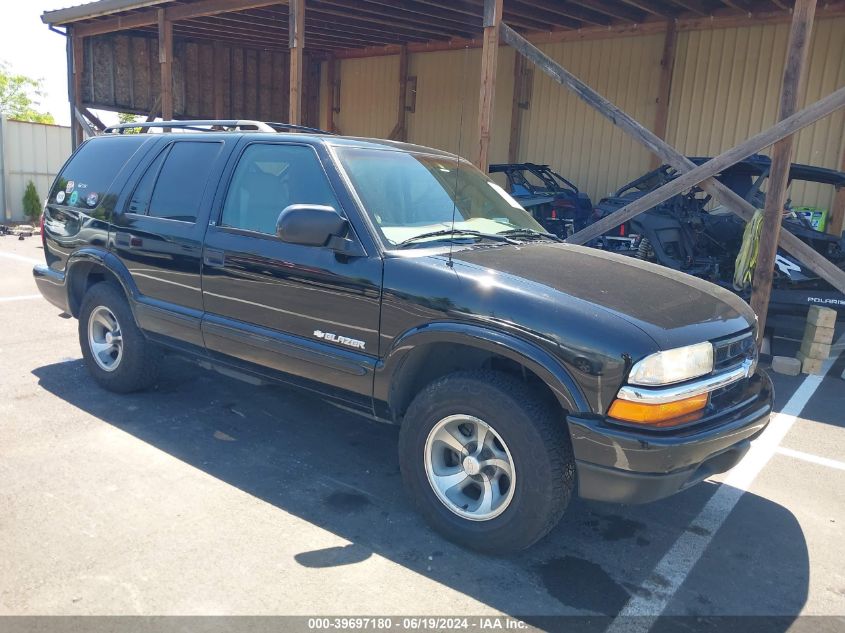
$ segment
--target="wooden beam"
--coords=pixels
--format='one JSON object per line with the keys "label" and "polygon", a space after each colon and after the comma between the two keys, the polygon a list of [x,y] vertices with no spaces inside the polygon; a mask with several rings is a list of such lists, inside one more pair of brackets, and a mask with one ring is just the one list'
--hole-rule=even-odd
{"label": "wooden beam", "polygon": [[676,12],[671,7],[659,5],[652,0],[620,0],[624,3],[648,13],[664,19],[674,17]]}
{"label": "wooden beam", "polygon": [[334,119],[335,111],[335,107],[334,103],[335,97],[336,69],[336,61],[333,55],[330,53],[326,61],[326,91],[323,97],[326,114],[326,125],[325,129],[330,132],[335,132],[335,127]]}
{"label": "wooden beam", "polygon": [[173,107],[173,83],[172,72],[173,50],[173,24],[167,19],[164,9],[158,9],[158,33],[160,76],[161,111],[163,120],[173,120],[174,112]]}
{"label": "wooden beam", "polygon": [[584,244],[649,209],[734,165],[738,162],[787,137],[842,108],[845,107],[845,86],[809,106],[746,140],[734,147],[681,175],[569,237],[566,241],[578,244]]}
{"label": "wooden beam", "polygon": [[398,103],[397,122],[393,129],[388,137],[390,139],[403,141],[407,140],[407,129],[406,125],[407,117],[407,97],[408,75],[408,59],[407,46],[401,46],[399,56],[399,79],[398,84],[399,88]]}
{"label": "wooden beam", "polygon": [[[757,336],[759,340],[763,338],[774,273],[774,268],[781,228],[795,138],[791,135],[774,144],[772,151],[772,161],[766,189],[766,199],[752,286],[751,306],[759,320]],[[792,115],[803,99],[804,81],[816,4],[816,0],[796,0],[793,12],[782,84],[779,117],[784,119]]]}
{"label": "wooden beam", "polygon": [[290,62],[289,117],[289,123],[296,125],[302,125],[303,68],[305,5],[305,0],[290,0],[289,9],[289,40]]}
{"label": "wooden beam", "polygon": [[479,102],[479,142],[476,161],[476,166],[486,173],[489,166],[489,156],[494,105],[500,29],[502,22],[503,0],[484,0],[483,24],[484,28],[481,67],[481,82]]}
{"label": "wooden beam", "polygon": [[[74,113],[82,107],[82,83],[84,63],[84,38],[77,32],[76,28],[72,28],[71,31],[72,66],[71,70],[72,76],[71,80],[72,86],[71,103],[71,107]],[[72,135],[74,148],[78,146],[83,140],[84,131],[82,126],[77,120],[76,115],[72,119]]]}
{"label": "wooden beam", "polygon": [[[680,172],[684,173],[695,168],[695,164],[678,151],[598,93],[508,26],[501,24],[502,39],[533,62],[555,81],[571,91],[615,125],[619,127]],[[839,291],[845,293],[845,272],[840,269],[795,236],[785,230],[780,234],[780,243],[783,248]],[[746,221],[752,218],[756,210],[751,204],[717,180],[711,178],[700,183],[701,188],[722,202],[728,208]]]}
{"label": "wooden beam", "polygon": [[212,63],[213,67],[212,76],[213,86],[212,88],[213,94],[212,98],[213,102],[213,116],[216,120],[225,118],[224,105],[224,95],[222,77],[222,69],[225,63],[222,42],[218,40],[213,40]]}
{"label": "wooden beam", "polygon": [[105,130],[107,126],[95,115],[87,108],[83,107],[79,110],[87,120],[92,123],[97,130],[101,132]]}
{"label": "wooden beam", "polygon": [[[675,60],[675,55],[677,39],[677,24],[675,20],[668,20],[664,39],[663,50],[660,62],[660,74],[658,88],[658,96],[656,101],[657,109],[655,119],[654,133],[660,138],[665,140],[667,130],[670,100],[671,96],[671,84]],[[651,169],[657,168],[660,163],[659,157],[652,155]]]}
{"label": "wooden beam", "polygon": [[[845,227],[845,185],[836,191],[831,209],[831,213],[828,220],[828,225],[827,232],[837,236],[841,236]],[[839,170],[845,172],[845,145],[843,145],[842,155],[840,159],[840,163]]]}
{"label": "wooden beam", "polygon": [[167,20],[176,21],[236,11],[241,11],[283,3],[285,0],[201,0],[190,4],[178,5],[163,9],[152,9],[106,19],[102,19],[80,24],[74,27],[84,37],[156,25],[158,21],[158,15],[160,11],[165,11]]}

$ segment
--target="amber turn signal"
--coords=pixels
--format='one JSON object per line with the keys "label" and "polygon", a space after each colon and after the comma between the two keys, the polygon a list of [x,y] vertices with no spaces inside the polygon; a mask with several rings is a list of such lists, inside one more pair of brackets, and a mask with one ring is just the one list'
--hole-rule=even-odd
{"label": "amber turn signal", "polygon": [[695,419],[701,415],[694,415],[704,409],[708,400],[707,393],[684,399],[660,404],[648,404],[618,399],[614,400],[608,412],[609,417],[622,421],[660,426],[667,426],[684,423]]}

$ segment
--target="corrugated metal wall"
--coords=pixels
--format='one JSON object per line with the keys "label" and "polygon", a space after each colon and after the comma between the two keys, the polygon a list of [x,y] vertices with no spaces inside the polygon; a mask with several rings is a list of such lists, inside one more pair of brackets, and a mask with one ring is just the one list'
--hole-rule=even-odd
{"label": "corrugated metal wall", "polygon": [[[715,155],[776,121],[788,26],[784,24],[684,32],[678,35],[667,140],[689,155]],[[650,169],[650,155],[639,144],[535,68],[530,106],[524,111],[518,159],[549,163],[596,200]],[[476,154],[480,64],[480,49],[410,54],[409,73],[417,77],[416,112],[408,115],[408,141],[454,151],[473,160]],[[644,124],[654,124],[664,34],[554,43],[540,48]],[[387,136],[395,123],[398,61],[396,56],[346,60],[340,63],[342,86],[340,122],[343,134]],[[817,19],[813,36],[806,102],[814,101],[845,84],[845,18]],[[845,114],[841,111],[800,133],[796,161],[836,169],[845,143]],[[499,55],[491,162],[506,161],[510,133],[514,51],[504,46]],[[795,203],[829,206],[832,188],[796,188],[791,194]],[[463,127],[459,126],[463,104]]]}
{"label": "corrugated metal wall", "polygon": [[[524,113],[519,160],[550,164],[558,172],[597,199],[646,171],[649,166],[649,154],[635,141],[571,93],[555,83],[536,68],[529,108]],[[548,54],[589,85],[643,123],[651,126],[655,119],[663,35],[557,43],[541,47]]]}
{"label": "corrugated metal wall", "polygon": [[71,152],[71,135],[69,127],[16,121],[3,118],[0,121],[0,146],[2,169],[0,187],[4,209],[2,220],[20,221],[24,219],[22,200],[27,183],[31,180],[35,185],[41,200],[45,199],[50,185],[63,164]]}
{"label": "corrugated metal wall", "polygon": [[336,78],[340,80],[340,111],[335,114],[335,123],[342,133],[352,135],[385,138],[391,133],[397,121],[398,79],[399,57],[395,55],[372,58],[342,60]]}
{"label": "corrugated metal wall", "polygon": [[[715,155],[775,123],[778,115],[780,87],[785,59],[789,24],[684,32],[679,35],[673,80],[667,141],[691,155]],[[845,85],[845,18],[817,20],[814,26],[804,106],[809,104]],[[795,161],[823,167],[838,168],[845,144],[845,113],[840,111],[802,131],[798,137]],[[794,203],[830,208],[834,189],[828,186],[809,186],[798,183],[789,193]]]}
{"label": "corrugated metal wall", "polygon": [[[417,78],[415,112],[408,115],[408,140],[415,143],[445,149],[474,161],[478,151],[478,129],[481,49],[464,49],[411,55],[409,61],[409,73]],[[512,99],[514,51],[509,48],[500,48],[494,108],[493,134],[490,151],[491,162],[501,162],[507,159]]]}

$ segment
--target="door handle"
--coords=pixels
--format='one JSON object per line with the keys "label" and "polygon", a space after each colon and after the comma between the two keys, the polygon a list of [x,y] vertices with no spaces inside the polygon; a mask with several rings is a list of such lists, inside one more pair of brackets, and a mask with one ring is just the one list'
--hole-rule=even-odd
{"label": "door handle", "polygon": [[225,257],[223,251],[213,250],[204,250],[203,262],[210,267],[223,267],[225,264]]}
{"label": "door handle", "polygon": [[143,246],[143,241],[141,238],[125,232],[117,232],[115,235],[115,241],[117,246],[128,248],[137,248]]}

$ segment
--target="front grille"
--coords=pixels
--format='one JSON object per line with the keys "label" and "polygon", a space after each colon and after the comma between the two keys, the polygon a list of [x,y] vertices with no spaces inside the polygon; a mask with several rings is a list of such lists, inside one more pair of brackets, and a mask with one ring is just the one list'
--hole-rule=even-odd
{"label": "front grille", "polygon": [[741,335],[720,341],[714,342],[714,368],[716,372],[736,366],[748,358],[753,358],[756,353],[756,344],[753,332],[749,332]]}

